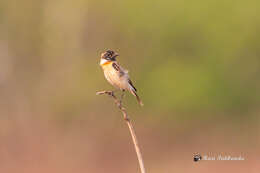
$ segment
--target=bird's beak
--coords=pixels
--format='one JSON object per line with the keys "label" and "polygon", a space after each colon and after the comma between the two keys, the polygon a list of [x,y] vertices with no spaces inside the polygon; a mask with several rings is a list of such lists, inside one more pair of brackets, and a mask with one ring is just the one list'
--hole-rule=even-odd
{"label": "bird's beak", "polygon": [[119,56],[119,54],[117,53],[115,53],[114,56],[115,57]]}

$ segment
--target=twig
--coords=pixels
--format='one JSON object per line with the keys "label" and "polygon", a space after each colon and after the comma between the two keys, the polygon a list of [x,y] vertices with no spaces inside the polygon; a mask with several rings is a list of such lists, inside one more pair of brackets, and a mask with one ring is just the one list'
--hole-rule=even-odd
{"label": "twig", "polygon": [[118,100],[116,96],[115,96],[113,91],[99,91],[101,92],[97,92],[96,95],[101,95],[106,94],[112,97],[114,100],[119,109],[120,109],[129,128],[129,130],[131,134],[134,145],[136,152],[139,163],[140,169],[141,169],[141,173],[145,173],[145,169],[141,153],[138,143],[137,139],[133,126],[129,117],[127,113],[125,108],[122,106],[121,101],[122,100]]}

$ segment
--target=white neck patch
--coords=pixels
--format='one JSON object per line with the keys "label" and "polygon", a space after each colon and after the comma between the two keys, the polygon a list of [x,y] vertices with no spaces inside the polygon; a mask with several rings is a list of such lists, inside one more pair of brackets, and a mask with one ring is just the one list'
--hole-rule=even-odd
{"label": "white neck patch", "polygon": [[107,62],[109,61],[107,60],[102,58],[100,61],[100,65],[102,65],[106,63]]}

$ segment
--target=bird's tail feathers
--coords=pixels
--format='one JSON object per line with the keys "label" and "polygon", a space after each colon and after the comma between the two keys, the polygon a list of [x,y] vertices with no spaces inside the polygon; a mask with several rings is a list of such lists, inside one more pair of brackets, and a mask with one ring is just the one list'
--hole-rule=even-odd
{"label": "bird's tail feathers", "polygon": [[142,106],[145,105],[143,103],[137,94],[135,89],[134,88],[130,88],[130,92],[135,96],[139,104]]}

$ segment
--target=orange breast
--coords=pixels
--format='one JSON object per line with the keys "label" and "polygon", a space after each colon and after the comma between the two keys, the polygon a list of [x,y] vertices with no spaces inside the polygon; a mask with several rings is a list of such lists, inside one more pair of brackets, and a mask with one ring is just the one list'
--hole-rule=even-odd
{"label": "orange breast", "polygon": [[103,67],[108,65],[112,63],[113,62],[109,61],[101,65]]}

